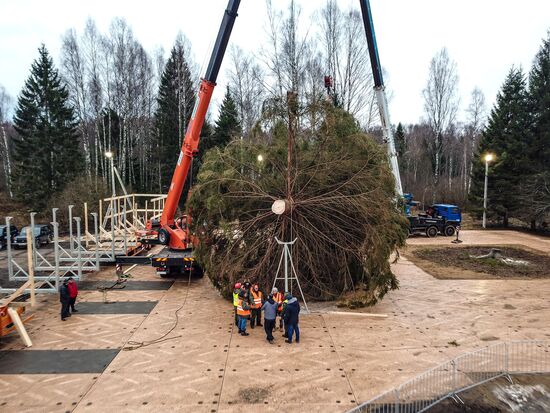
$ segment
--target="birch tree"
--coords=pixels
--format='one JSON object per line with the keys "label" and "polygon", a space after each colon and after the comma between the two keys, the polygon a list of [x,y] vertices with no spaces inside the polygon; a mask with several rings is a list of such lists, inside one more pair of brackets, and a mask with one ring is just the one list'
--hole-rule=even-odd
{"label": "birch tree", "polygon": [[425,99],[424,108],[428,123],[431,128],[431,136],[428,144],[432,158],[433,178],[433,182],[432,197],[434,202],[436,197],[442,169],[443,157],[443,135],[456,119],[459,105],[457,65],[450,57],[445,47],[432,58],[430,65],[428,80],[425,88],[423,91],[424,101]]}
{"label": "birch tree", "polygon": [[5,187],[9,194],[10,198],[13,198],[13,193],[11,183],[11,165],[10,148],[7,131],[8,112],[12,103],[12,98],[1,84],[0,87],[0,158],[2,162],[4,175]]}

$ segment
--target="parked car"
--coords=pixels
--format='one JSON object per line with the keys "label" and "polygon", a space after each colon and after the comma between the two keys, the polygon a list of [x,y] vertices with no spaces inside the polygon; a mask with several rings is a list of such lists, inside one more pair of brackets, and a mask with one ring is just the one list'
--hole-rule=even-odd
{"label": "parked car", "polygon": [[[7,226],[5,225],[0,225],[0,250],[4,248],[7,244],[8,239],[7,236]],[[14,239],[19,233],[18,229],[14,226],[10,224],[10,240],[13,242]]]}
{"label": "parked car", "polygon": [[[40,246],[49,244],[52,240],[52,231],[49,225],[43,224],[36,224],[34,227],[34,232],[33,236],[36,248],[39,248]],[[22,227],[20,234],[14,238],[13,245],[14,248],[23,248],[27,246],[27,239],[26,234],[27,228],[31,228],[28,226],[23,228]]]}

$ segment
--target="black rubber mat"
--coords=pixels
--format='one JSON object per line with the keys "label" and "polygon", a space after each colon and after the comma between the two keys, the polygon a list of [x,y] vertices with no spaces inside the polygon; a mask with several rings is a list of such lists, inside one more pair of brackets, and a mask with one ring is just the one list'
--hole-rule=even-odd
{"label": "black rubber mat", "polygon": [[101,302],[77,302],[76,306],[75,306],[78,311],[77,315],[102,314],[149,314],[156,305],[158,301],[128,301],[126,302],[109,302],[105,303]]}
{"label": "black rubber mat", "polygon": [[0,374],[57,374],[80,373],[102,373],[105,369],[112,361],[121,349],[100,349],[98,350],[32,350],[0,351]]}
{"label": "black rubber mat", "polygon": [[134,291],[139,290],[168,290],[172,285],[174,281],[127,281],[117,285],[114,285],[116,281],[82,281],[78,283],[78,288],[81,290],[99,290],[99,289],[112,287],[113,290],[121,289],[126,290]]}

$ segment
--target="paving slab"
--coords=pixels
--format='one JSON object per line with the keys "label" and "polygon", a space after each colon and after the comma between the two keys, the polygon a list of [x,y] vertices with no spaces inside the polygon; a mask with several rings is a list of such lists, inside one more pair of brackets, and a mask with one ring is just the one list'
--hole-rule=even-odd
{"label": "paving slab", "polygon": [[73,315],[78,314],[78,316],[92,314],[149,314],[158,303],[155,301],[131,301],[121,302],[112,301],[108,302],[81,302],[76,306],[79,313],[73,313]]}
{"label": "paving slab", "polygon": [[19,351],[15,350],[0,351],[0,374],[56,374],[79,373],[102,373],[118,353],[121,349],[100,349],[98,350],[31,350],[27,351],[23,350]]}

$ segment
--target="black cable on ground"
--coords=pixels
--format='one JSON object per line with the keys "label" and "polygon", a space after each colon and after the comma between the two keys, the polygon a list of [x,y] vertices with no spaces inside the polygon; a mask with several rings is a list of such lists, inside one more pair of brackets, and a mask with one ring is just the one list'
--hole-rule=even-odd
{"label": "black cable on ground", "polygon": [[[124,289],[126,286],[126,280],[124,279],[125,280],[118,279],[114,284],[108,287],[101,287],[97,289],[102,292],[107,290]],[[122,285],[122,287],[116,288],[114,288],[118,285]]]}
{"label": "black cable on ground", "polygon": [[175,336],[171,337],[166,337],[178,326],[179,322],[179,311],[181,311],[185,305],[188,297],[191,283],[191,268],[189,274],[186,293],[182,304],[175,312],[175,320],[174,324],[166,333],[159,337],[153,340],[139,342],[137,341],[128,341],[125,347],[121,350],[127,351],[131,351],[170,340],[182,337],[182,335]]}

